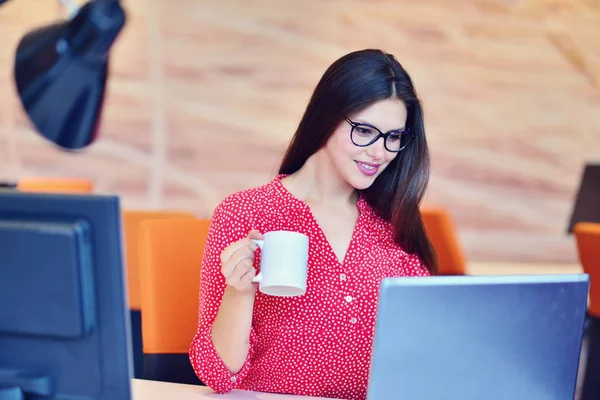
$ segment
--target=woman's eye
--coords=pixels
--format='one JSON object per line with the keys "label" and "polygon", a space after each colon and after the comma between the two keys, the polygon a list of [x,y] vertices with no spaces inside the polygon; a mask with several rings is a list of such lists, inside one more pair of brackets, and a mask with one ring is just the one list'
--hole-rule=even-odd
{"label": "woman's eye", "polygon": [[373,132],[370,128],[364,127],[357,127],[357,130],[359,134],[364,135],[372,135],[373,133]]}

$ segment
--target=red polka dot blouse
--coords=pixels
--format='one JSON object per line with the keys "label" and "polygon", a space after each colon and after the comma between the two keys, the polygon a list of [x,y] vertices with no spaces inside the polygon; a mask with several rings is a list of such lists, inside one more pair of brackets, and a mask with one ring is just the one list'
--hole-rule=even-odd
{"label": "red polka dot blouse", "polygon": [[[380,282],[385,277],[410,276],[425,276],[429,273],[417,256],[408,254],[394,243],[391,225],[379,217],[361,195],[357,204],[360,213],[344,262],[340,263],[312,214],[308,205],[291,194],[279,181],[284,176],[278,176],[268,184],[231,195],[215,209],[205,248],[201,274],[198,330],[190,349],[190,360],[198,377],[217,392],[222,393],[235,389],[337,398],[353,400],[365,399]],[[230,244],[245,237],[251,229],[258,229],[262,234],[275,230],[290,230],[302,233],[309,237],[307,292],[300,297],[272,297],[257,291],[254,308],[249,351],[245,364],[237,374],[231,374],[218,355],[212,343],[211,328],[218,312],[226,284],[220,270],[220,252]],[[257,252],[254,266],[258,269],[261,255]]]}

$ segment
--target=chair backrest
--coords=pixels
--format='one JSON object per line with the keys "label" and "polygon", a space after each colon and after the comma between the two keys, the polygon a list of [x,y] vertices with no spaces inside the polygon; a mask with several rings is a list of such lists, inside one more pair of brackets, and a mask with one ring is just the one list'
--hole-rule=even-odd
{"label": "chair backrest", "polygon": [[17,182],[17,187],[18,191],[31,192],[68,193],[92,193],[94,184],[91,180],[83,178],[55,177],[33,177],[31,178],[23,178]]}
{"label": "chair backrest", "polygon": [[455,227],[453,221],[449,212],[443,208],[425,207],[421,209],[421,214],[426,232],[433,246],[437,256],[439,272],[440,275],[464,275],[466,270],[466,264],[464,255],[461,249]]}
{"label": "chair backrest", "polygon": [[590,289],[588,311],[593,317],[600,318],[600,223],[581,222],[575,224],[573,231],[575,235],[580,262],[585,273],[590,276]]}
{"label": "chair backrest", "polygon": [[140,210],[125,210],[123,213],[123,226],[125,246],[125,262],[127,274],[127,280],[129,304],[129,308],[135,310],[141,310],[140,278],[139,243],[141,225],[142,221],[158,219],[172,219],[183,218],[194,219],[195,217],[193,213],[181,211],[162,211]]}
{"label": "chair backrest", "polygon": [[144,356],[144,378],[148,379],[182,383],[202,384],[194,372],[188,357],[189,345],[197,330],[198,291],[200,282],[200,272],[205,243],[211,220],[189,219],[177,220],[149,220],[142,223],[142,232],[140,244],[142,310],[143,308],[142,328]]}
{"label": "chair backrest", "polygon": [[188,212],[170,211],[130,210],[123,211],[123,234],[125,245],[124,253],[125,259],[125,267],[127,278],[127,282],[128,300],[130,312],[131,330],[131,341],[133,356],[135,378],[143,378],[143,365],[144,361],[143,352],[143,342],[141,320],[142,320],[141,305],[141,285],[139,251],[140,230],[142,221],[149,220],[170,218],[168,219],[184,218],[193,219],[194,215]]}

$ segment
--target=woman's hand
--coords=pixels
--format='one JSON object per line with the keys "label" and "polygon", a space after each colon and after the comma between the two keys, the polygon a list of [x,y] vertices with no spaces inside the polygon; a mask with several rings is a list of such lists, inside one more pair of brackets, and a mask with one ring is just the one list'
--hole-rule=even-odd
{"label": "woman's hand", "polygon": [[235,289],[239,292],[247,292],[255,290],[256,286],[252,281],[256,275],[256,271],[254,267],[254,255],[258,246],[252,239],[259,240],[263,239],[262,234],[256,230],[251,230],[246,238],[233,243],[223,250],[220,257],[221,261],[221,272],[225,278],[228,286]]}

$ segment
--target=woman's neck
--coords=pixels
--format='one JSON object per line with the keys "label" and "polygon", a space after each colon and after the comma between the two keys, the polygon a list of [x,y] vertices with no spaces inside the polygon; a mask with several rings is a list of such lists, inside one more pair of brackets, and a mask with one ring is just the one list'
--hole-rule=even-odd
{"label": "woman's neck", "polygon": [[358,194],[354,187],[344,180],[325,153],[321,150],[309,158],[299,170],[283,179],[282,184],[296,197],[310,205],[324,206],[329,207],[348,206],[346,205],[355,206],[358,198]]}

